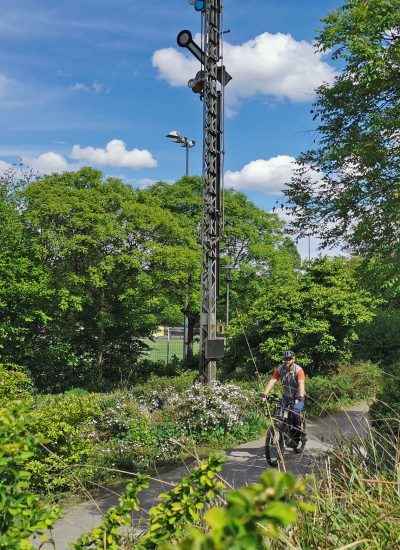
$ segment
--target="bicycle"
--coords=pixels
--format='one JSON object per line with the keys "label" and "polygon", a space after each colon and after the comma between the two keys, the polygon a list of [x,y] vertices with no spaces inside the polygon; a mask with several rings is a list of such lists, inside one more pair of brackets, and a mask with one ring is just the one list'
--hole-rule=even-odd
{"label": "bicycle", "polygon": [[307,440],[306,433],[306,421],[304,412],[301,413],[301,424],[300,428],[301,433],[300,442],[298,446],[294,448],[292,441],[291,432],[293,429],[292,422],[293,414],[299,414],[294,412],[294,408],[295,400],[287,401],[281,398],[276,399],[269,399],[269,402],[276,402],[276,407],[273,422],[267,431],[265,443],[265,454],[268,464],[272,467],[277,466],[278,463],[283,460],[285,452],[288,448],[292,448],[298,454],[303,452]]}

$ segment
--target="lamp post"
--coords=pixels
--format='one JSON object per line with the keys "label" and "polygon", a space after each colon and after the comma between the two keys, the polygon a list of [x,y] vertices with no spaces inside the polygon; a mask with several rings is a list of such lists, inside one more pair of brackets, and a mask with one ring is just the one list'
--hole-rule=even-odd
{"label": "lamp post", "polygon": [[[179,144],[186,149],[186,176],[189,176],[189,150],[195,146],[195,141],[189,139],[185,136],[182,136],[178,131],[173,131],[166,135],[166,137]],[[188,349],[189,345],[188,338],[188,327],[189,323],[186,315],[184,315],[184,324],[183,347],[183,357],[186,361],[188,357]],[[188,298],[186,294],[186,300],[185,307],[187,307]]]}
{"label": "lamp post", "polygon": [[232,281],[232,269],[234,269],[234,265],[228,265],[223,267],[226,269],[226,274],[225,278],[226,284],[226,325],[228,328],[229,324],[229,317],[230,295],[230,284]]}
{"label": "lamp post", "polygon": [[193,148],[195,145],[195,141],[193,140],[188,139],[186,136],[182,136],[179,132],[175,131],[168,133],[166,137],[179,144],[186,149],[186,176],[189,176],[189,149]]}

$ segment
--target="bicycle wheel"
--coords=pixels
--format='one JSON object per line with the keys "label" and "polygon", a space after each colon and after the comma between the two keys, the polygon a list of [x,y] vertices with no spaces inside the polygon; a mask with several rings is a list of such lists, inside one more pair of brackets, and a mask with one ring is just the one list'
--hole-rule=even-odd
{"label": "bicycle wheel", "polygon": [[277,464],[282,458],[284,448],[282,435],[275,426],[271,425],[267,431],[265,445],[265,453],[266,459],[269,465],[273,467],[277,465]]}

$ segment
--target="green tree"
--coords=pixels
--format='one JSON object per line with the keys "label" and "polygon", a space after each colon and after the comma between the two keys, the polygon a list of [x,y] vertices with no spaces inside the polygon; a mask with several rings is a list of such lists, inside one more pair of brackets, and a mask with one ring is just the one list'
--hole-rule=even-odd
{"label": "green tree", "polygon": [[311,232],[321,235],[325,244],[332,245],[342,238],[351,249],[364,256],[375,258],[374,262],[387,284],[389,277],[398,288],[400,251],[399,242],[399,198],[400,180],[399,161],[400,147],[399,132],[400,110],[400,0],[347,0],[344,5],[336,9],[323,19],[323,27],[316,39],[318,50],[330,53],[332,59],[339,61],[343,68],[332,85],[325,84],[319,88],[313,109],[314,117],[318,122],[316,146],[299,156],[297,173],[290,184],[286,193],[296,216],[296,229],[305,235]]}
{"label": "green tree", "polygon": [[[71,385],[71,372],[82,373],[86,364],[88,377],[93,376],[92,366],[95,366],[95,378],[118,378],[131,367],[142,347],[140,338],[151,334],[158,323],[158,317],[165,304],[160,288],[173,283],[182,285],[182,278],[186,273],[192,244],[189,237],[171,213],[153,204],[138,202],[138,192],[115,178],[104,178],[101,172],[86,167],[78,171],[48,176],[27,186],[24,192],[25,207],[24,218],[44,264],[51,274],[51,284],[56,294],[49,312],[52,321],[42,339],[42,346],[38,346],[33,363],[51,362],[54,371],[59,370],[64,376],[64,383]],[[184,258],[184,268],[177,258]]]}
{"label": "green tree", "polygon": [[47,306],[52,296],[52,292],[48,285],[49,278],[48,273],[33,250],[31,239],[24,226],[21,214],[21,206],[17,199],[16,191],[20,178],[25,175],[14,169],[0,177],[0,357],[3,362],[19,363],[23,361],[27,351],[48,322]]}
{"label": "green tree", "polygon": [[350,360],[353,343],[357,337],[356,328],[373,317],[373,300],[366,291],[360,289],[354,274],[353,262],[343,258],[320,258],[307,265],[302,275],[296,280],[269,287],[262,298],[258,299],[250,310],[232,328],[228,352],[225,362],[226,370],[231,370],[234,364],[244,376],[253,375],[254,369],[248,343],[256,360],[260,371],[269,370],[281,360],[283,349],[293,349],[297,352],[300,364],[306,366],[310,375],[335,367],[339,362]]}
{"label": "green tree", "polygon": [[[236,309],[247,310],[269,285],[280,279],[295,277],[294,269],[299,267],[300,258],[293,242],[284,235],[283,224],[275,214],[268,213],[257,207],[241,193],[228,189],[224,194],[223,235],[220,248],[221,261],[220,294],[219,308],[217,314],[220,319],[225,319],[225,308],[224,299],[226,295],[225,266],[232,266],[231,303],[232,314],[236,315]],[[198,177],[185,177],[172,184],[158,182],[144,191],[142,196],[144,201],[151,200],[168,209],[180,218],[180,222],[191,236],[198,244],[197,263],[193,262],[191,271],[187,271],[187,280],[183,287],[174,289],[175,293],[170,299],[180,304],[182,313],[189,319],[189,338],[192,342],[194,328],[199,319],[201,255],[202,179]]]}
{"label": "green tree", "polygon": [[223,265],[230,264],[235,268],[232,272],[232,307],[234,314],[236,309],[240,311],[247,311],[258,297],[262,296],[268,287],[276,285],[284,281],[295,280],[297,276],[295,271],[300,265],[300,256],[292,240],[285,235],[284,224],[276,214],[269,213],[259,208],[246,198],[244,194],[230,189],[225,192],[225,210],[224,237],[221,247]]}
{"label": "green tree", "polygon": [[158,182],[142,192],[142,200],[147,203],[156,204],[167,209],[175,215],[179,217],[180,223],[193,241],[197,243],[196,255],[190,257],[190,268],[186,273],[186,279],[182,285],[167,286],[163,294],[172,307],[177,306],[181,314],[186,318],[188,325],[188,361],[191,362],[193,358],[193,347],[195,327],[199,320],[201,257],[201,239],[202,185],[201,178],[191,177],[184,177],[171,185],[165,182]]}

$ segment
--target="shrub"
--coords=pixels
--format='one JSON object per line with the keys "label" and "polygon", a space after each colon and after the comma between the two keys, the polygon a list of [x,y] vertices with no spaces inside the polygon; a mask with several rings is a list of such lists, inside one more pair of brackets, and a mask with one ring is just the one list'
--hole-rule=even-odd
{"label": "shrub", "polygon": [[251,410],[244,413],[241,419],[241,422],[236,423],[231,430],[231,434],[234,440],[239,443],[249,441],[258,438],[261,432],[266,430],[268,423],[267,415],[259,410]]}
{"label": "shrub", "polygon": [[152,408],[160,408],[170,401],[168,400],[177,394],[181,395],[193,385],[195,374],[193,371],[184,371],[178,376],[168,377],[152,375],[145,384],[132,388],[132,394],[136,396]]}
{"label": "shrub", "polygon": [[59,514],[59,509],[46,507],[41,503],[38,497],[29,491],[30,473],[25,469],[27,462],[33,455],[43,441],[42,437],[30,433],[35,421],[27,412],[26,406],[21,402],[16,401],[7,408],[0,409],[0,504],[0,548],[5,550],[31,548],[30,539],[34,533],[41,534],[53,525]]}
{"label": "shrub", "polygon": [[[277,548],[277,540],[284,544],[287,539],[283,529],[297,521],[298,510],[313,510],[313,507],[302,502],[299,498],[305,491],[304,483],[290,474],[283,473],[270,469],[262,474],[258,483],[247,486],[235,491],[229,491],[226,496],[227,504],[226,508],[212,508],[206,512],[204,518],[208,529],[190,529],[190,536],[181,542],[173,542],[162,546],[162,550],[187,550],[196,548],[198,550],[231,550],[258,549],[267,548],[268,539],[272,539],[275,543],[271,548]],[[175,539],[177,534],[171,533],[167,540]],[[153,548],[145,545],[144,548]]]}
{"label": "shrub", "polygon": [[378,366],[371,363],[359,363],[355,365],[347,365],[341,366],[336,374],[329,377],[315,376],[307,379],[306,387],[307,397],[307,411],[313,416],[319,416],[340,410],[342,407],[358,401],[372,401],[382,385],[382,374]]}
{"label": "shrub", "polygon": [[5,365],[0,363],[0,406],[6,406],[9,402],[17,399],[29,402],[32,406],[33,402],[33,384],[28,375],[24,372],[22,368],[16,365],[10,364]]}
{"label": "shrub", "polygon": [[36,387],[42,392],[53,393],[65,391],[74,386],[85,387],[90,386],[92,380],[96,379],[97,369],[96,364],[92,357],[87,353],[79,354],[75,346],[70,342],[66,341],[64,336],[55,331],[51,338],[47,334],[41,343],[33,347],[32,354],[29,360],[29,364]]}
{"label": "shrub", "polygon": [[39,408],[35,413],[35,425],[34,430],[35,434],[44,438],[47,442],[46,446],[39,449],[32,460],[26,465],[32,474],[32,482],[36,489],[41,490],[56,491],[68,489],[75,485],[80,473],[71,469],[72,465],[86,461],[93,451],[94,447],[94,442],[85,431],[84,427],[94,419],[99,417],[101,412],[99,404],[100,396],[93,394],[85,396],[78,396],[74,395],[46,397],[41,403]]}
{"label": "shrub", "polygon": [[358,340],[355,344],[354,349],[354,353],[356,357],[362,360],[370,360],[374,362],[380,362],[384,365],[400,361],[400,310],[395,310],[379,311],[370,323],[362,325],[358,330]]}
{"label": "shrub", "polygon": [[125,536],[120,528],[122,526],[130,527],[131,523],[132,510],[138,511],[138,495],[144,488],[148,488],[149,486],[146,476],[138,475],[134,481],[128,484],[123,494],[119,500],[119,504],[109,509],[106,514],[101,525],[93,529],[91,533],[82,535],[75,543],[71,545],[74,550],[82,550],[92,548],[106,548],[113,549],[122,548],[121,543],[125,546],[124,543]]}
{"label": "shrub", "polygon": [[197,384],[190,388],[175,406],[175,418],[178,423],[183,426],[187,434],[191,434],[197,439],[201,439],[206,440],[208,435],[218,428],[223,433],[231,431],[235,425],[242,423],[241,414],[246,408],[250,401],[249,395],[243,390],[232,384],[222,385],[217,383],[212,386],[206,386]]}
{"label": "shrub", "polygon": [[[183,368],[187,368],[184,362],[173,356],[171,360],[167,363],[164,361],[154,361],[147,359],[141,359],[134,365],[134,374],[136,383],[140,380],[145,383],[151,378],[156,377],[172,377],[178,373]],[[195,375],[192,372],[192,379]]]}
{"label": "shrub", "polygon": [[[398,428],[400,416],[400,363],[395,363],[397,364],[385,366],[385,371],[383,374],[383,386],[381,390],[378,394],[376,400],[371,407],[370,412],[371,416],[376,420],[388,418],[394,419],[391,424],[396,432]],[[385,422],[380,424],[385,427]],[[386,423],[386,429],[388,426]]]}
{"label": "shrub", "polygon": [[160,544],[173,538],[181,537],[187,530],[189,526],[200,521],[200,516],[206,505],[222,495],[222,490],[226,487],[218,478],[217,474],[221,471],[225,458],[218,453],[209,457],[207,461],[195,468],[167,493],[163,493],[158,497],[162,499],[158,505],[150,509],[150,517],[148,521],[148,529],[139,547],[149,550],[159,548]]}
{"label": "shrub", "polygon": [[185,444],[181,427],[174,423],[170,413],[164,410],[156,411],[151,415],[147,407],[131,394],[124,392],[117,392],[108,396],[103,397],[101,403],[102,414],[91,422],[91,429],[93,437],[102,444],[96,450],[99,460],[94,459],[94,463],[99,463],[103,466],[133,471],[140,469],[150,469],[156,465],[174,460],[182,452],[178,443]]}
{"label": "shrub", "polygon": [[98,438],[105,441],[111,437],[118,437],[123,440],[127,435],[132,424],[136,422],[140,422],[143,417],[149,414],[146,408],[139,403],[138,398],[128,392],[118,391],[101,397],[99,404],[101,412],[98,417],[94,418],[91,423],[95,431]]}

